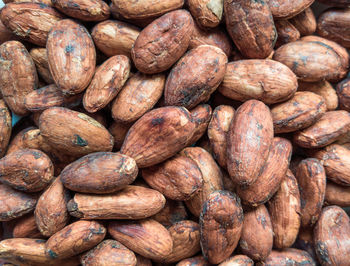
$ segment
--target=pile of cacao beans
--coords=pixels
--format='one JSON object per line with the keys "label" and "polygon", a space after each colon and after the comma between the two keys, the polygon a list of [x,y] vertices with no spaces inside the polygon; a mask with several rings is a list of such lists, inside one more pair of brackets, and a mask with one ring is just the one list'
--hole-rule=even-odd
{"label": "pile of cacao beans", "polygon": [[[349,54],[346,49],[350,47],[350,0],[152,0],[7,0],[0,14],[0,265],[32,266],[49,265],[69,266],[158,265],[198,266],[213,265],[229,266],[272,265],[350,265],[350,221],[346,207],[350,207],[350,102]],[[321,3],[328,6],[316,19],[313,8]],[[24,117],[15,127],[11,124],[12,114]]]}

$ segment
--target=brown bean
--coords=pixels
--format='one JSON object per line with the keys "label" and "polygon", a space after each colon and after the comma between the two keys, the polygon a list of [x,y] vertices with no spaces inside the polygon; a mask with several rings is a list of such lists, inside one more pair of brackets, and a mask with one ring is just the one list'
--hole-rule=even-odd
{"label": "brown bean", "polygon": [[151,219],[143,219],[145,220],[133,221],[114,221],[109,224],[108,231],[112,236],[115,239],[133,251],[147,258],[155,260],[161,260],[167,257],[171,253],[173,246],[173,242],[170,234],[168,230],[155,220]]}
{"label": "brown bean", "polygon": [[83,266],[94,265],[106,266],[115,265],[126,265],[135,266],[137,262],[136,256],[133,252],[117,241],[113,240],[105,240],[99,244],[94,248],[82,255],[80,259]]}
{"label": "brown bean", "polygon": [[265,59],[267,60],[250,59],[252,60],[242,60],[231,62],[227,65],[227,67],[223,82],[221,84],[218,89],[221,94],[231,99],[241,101],[243,102],[250,99],[256,99],[268,104],[283,102],[292,97],[297,89],[297,77],[288,67],[276,61]]}
{"label": "brown bean", "polygon": [[0,183],[0,221],[9,221],[22,216],[28,213],[33,211],[37,202],[37,196],[32,194],[26,194],[22,192],[14,190],[10,187]]}
{"label": "brown bean", "polygon": [[264,205],[257,206],[257,208],[245,213],[244,216],[242,234],[239,242],[242,252],[251,258],[258,261],[263,260],[268,256],[272,249],[273,243],[273,233],[271,219],[268,211]]}
{"label": "brown bean", "polygon": [[114,192],[122,189],[133,182],[137,178],[138,170],[135,160],[125,155],[119,153],[105,152],[98,152],[89,154],[77,160],[65,167],[61,173],[61,179],[64,186],[71,190],[83,193],[105,194]]}
{"label": "brown bean", "polygon": [[86,28],[70,19],[65,19],[56,23],[48,35],[46,47],[50,71],[57,86],[62,90],[64,94],[77,94],[83,91],[89,84],[95,72],[96,57],[96,53],[93,41]]}
{"label": "brown bean", "polygon": [[5,100],[0,100],[0,158],[4,156],[8,147],[10,140],[12,129],[12,119],[11,114],[9,109],[4,101]]}
{"label": "brown bean", "polygon": [[210,95],[215,91],[223,79],[225,74],[227,59],[226,55],[219,47],[208,45],[201,45],[191,50],[182,57],[171,70],[166,81],[164,94],[165,104],[172,106],[183,106],[189,109],[192,109],[200,103],[205,102],[209,99]]}
{"label": "brown bean", "polygon": [[276,193],[279,188],[282,181],[283,180],[288,169],[289,162],[292,154],[292,146],[290,142],[286,139],[275,137],[271,146],[269,154],[264,166],[257,179],[257,180],[248,186],[238,186],[236,189],[237,193],[241,198],[243,203],[254,207],[265,203]]}
{"label": "brown bean", "polygon": [[232,40],[233,40],[237,47],[244,56],[248,58],[256,58],[262,59],[267,57],[271,54],[274,45],[277,38],[277,34],[272,17],[270,9],[265,0],[258,1],[252,0],[226,0],[224,3],[224,12],[229,15],[225,16],[226,20],[226,28]]}
{"label": "brown bean", "polygon": [[52,180],[54,171],[52,162],[48,156],[44,153],[38,150],[30,149],[21,149],[10,154],[4,157],[0,161],[0,168],[1,182],[10,186],[16,189],[27,192],[37,192],[42,190],[48,186]]}
{"label": "brown bean", "polygon": [[183,55],[187,48],[193,31],[193,20],[189,12],[182,10],[177,10],[168,13],[155,20],[145,28],[141,32],[135,42],[131,51],[131,55],[135,65],[139,71],[149,74],[159,73],[168,69]]}
{"label": "brown bean", "polygon": [[148,75],[138,72],[129,79],[123,87],[121,91],[117,96],[113,102],[111,111],[113,119],[119,122],[126,123],[130,123],[135,121],[138,119],[148,111],[151,110],[158,101],[162,95],[164,90],[165,82],[165,78],[166,78],[164,74]]}
{"label": "brown bean", "polygon": [[309,7],[297,15],[293,17],[289,20],[297,29],[299,32],[301,36],[305,36],[313,34],[316,30],[317,24],[315,16],[311,8]]}
{"label": "brown bean", "polygon": [[325,196],[326,184],[326,176],[325,171],[319,160],[312,158],[301,161],[297,168],[296,177],[297,178],[300,192],[301,212],[301,226],[306,227],[311,227],[315,224],[318,219],[321,212],[324,201]]}
{"label": "brown bean", "polygon": [[42,111],[51,107],[60,106],[62,106],[64,102],[64,97],[61,90],[54,84],[52,84],[43,87],[32,92],[26,95],[24,100],[24,104],[27,109],[32,112],[37,112]]}
{"label": "brown bean", "polygon": [[323,97],[324,100],[327,107],[327,110],[330,111],[337,109],[338,105],[338,97],[336,92],[332,85],[327,81],[322,81],[320,82],[311,83],[309,82],[299,82],[298,91],[309,91]]}
{"label": "brown bean", "polygon": [[99,21],[108,19],[110,12],[108,4],[101,0],[68,0],[70,1],[62,0],[52,0],[54,7],[63,13],[71,17],[76,18],[83,21]]}
{"label": "brown bean", "polygon": [[38,84],[38,79],[36,69],[33,61],[23,44],[17,41],[10,41],[3,43],[0,47],[0,54],[1,58],[0,63],[0,69],[2,74],[0,76],[0,90],[7,105],[16,115],[26,115],[29,113],[24,104],[25,96],[37,88]]}
{"label": "brown bean", "polygon": [[260,101],[250,100],[241,105],[236,112],[228,133],[227,147],[228,157],[227,165],[228,171],[235,184],[246,186],[250,185],[256,181],[267,159],[273,139],[273,125],[271,113],[268,107]]}
{"label": "brown bean", "polygon": [[299,39],[300,39],[300,33],[298,30],[290,21],[286,20],[277,20],[275,21],[275,25],[277,32],[278,36],[275,47],[279,47],[287,43],[293,42]]}
{"label": "brown bean", "polygon": [[316,266],[315,262],[309,254],[305,251],[292,248],[288,248],[280,251],[274,250],[270,253],[269,257],[263,262],[260,262],[256,265],[261,266],[266,265],[281,265],[286,266],[290,264],[297,265],[305,265]]}
{"label": "brown bean", "polygon": [[77,221],[65,227],[50,237],[45,244],[45,253],[48,258],[53,259],[57,259],[68,258],[88,250],[92,248],[102,241],[106,234],[106,229],[102,225],[97,222],[93,221]]}
{"label": "brown bean", "polygon": [[182,107],[163,107],[161,108],[154,109],[144,115],[130,128],[128,133],[121,148],[121,153],[134,158],[139,168],[148,167],[159,163],[169,158],[185,147],[188,141],[193,135],[195,127],[195,123],[193,123],[192,118],[188,110]]}
{"label": "brown bean", "polygon": [[[284,45],[276,50],[273,56],[273,60],[279,61],[287,66],[303,81],[312,82],[316,82],[324,80],[333,81],[338,81],[345,77],[348,68],[343,65],[343,60],[333,47],[318,41],[307,41],[301,40]],[[327,61],[327,64],[323,63]]]}
{"label": "brown bean", "polygon": [[[274,247],[279,248],[283,248],[290,247],[295,241],[297,237],[301,222],[300,213],[301,204],[300,199],[300,195],[297,181],[293,174],[288,170],[285,178],[282,182],[280,188],[274,197],[269,201],[269,205],[268,207],[271,218],[273,228],[274,236]],[[269,256],[268,258],[265,260],[269,260]]]}
{"label": "brown bean", "polygon": [[208,135],[211,147],[212,147],[214,155],[216,160],[222,168],[227,168],[227,136],[231,123],[233,119],[235,110],[231,106],[225,105],[221,105],[216,107],[214,111],[211,119],[208,126]]}
{"label": "brown bean", "polygon": [[189,220],[185,220],[176,223],[168,229],[173,240],[173,250],[163,261],[167,263],[173,263],[192,256],[200,251],[200,235],[199,224],[195,222]]}
{"label": "brown bean", "polygon": [[294,142],[298,145],[305,148],[317,148],[324,147],[336,141],[338,137],[339,137],[347,132],[350,124],[350,116],[348,112],[344,111],[330,111],[323,114],[317,122],[311,126],[294,134]]}
{"label": "brown bean", "polygon": [[223,50],[223,52],[228,56],[226,57],[230,57],[233,49],[231,40],[230,39],[228,35],[224,30],[219,27],[218,27],[214,29],[210,29],[202,30],[195,22],[194,24],[194,28],[192,36],[189,45],[189,49],[192,49],[197,47],[201,45],[210,45],[215,46]]}
{"label": "brown bean", "polygon": [[324,208],[320,217],[314,229],[314,238],[316,253],[321,265],[346,265],[350,260],[349,247],[349,243],[348,241],[350,233],[350,220],[348,216],[344,210],[337,206],[330,206]]}
{"label": "brown bean", "polygon": [[294,16],[300,13],[311,5],[314,1],[314,0],[284,0],[268,0],[267,2],[268,4],[271,9],[272,15],[276,18],[282,18],[286,19]]}
{"label": "brown bean", "polygon": [[62,229],[68,224],[69,220],[69,214],[67,210],[67,204],[70,198],[69,192],[64,188],[62,183],[60,177],[57,177],[45,192],[39,197],[34,213],[37,226],[40,231],[44,236],[49,237],[56,233]]}
{"label": "brown bean", "polygon": [[164,207],[165,199],[162,194],[155,190],[139,186],[129,185],[122,190],[111,194],[98,195],[92,194],[84,194],[76,193],[72,200],[68,203],[67,208],[71,216],[83,219],[141,219],[149,217],[159,212]]}
{"label": "brown bean", "polygon": [[200,242],[203,255],[207,258],[210,263],[217,264],[222,262],[229,257],[237,245],[242,232],[243,222],[243,212],[239,198],[233,193],[226,191],[217,191],[210,194],[202,209],[200,217]]}
{"label": "brown bean", "polygon": [[349,29],[350,17],[350,13],[348,9],[337,9],[331,8],[323,12],[319,17],[317,23],[317,33],[321,36],[327,39],[334,41],[338,43],[346,48],[350,48],[350,43],[349,39],[350,33]]}
{"label": "brown bean", "polygon": [[175,200],[187,200],[189,199],[202,188],[203,182],[202,174],[199,168],[195,162],[191,159],[184,156],[176,156],[164,162],[150,168],[146,168],[142,170],[142,176],[149,186],[159,191],[168,198]]}
{"label": "brown bean", "polygon": [[106,128],[102,126],[99,122],[84,114],[79,112],[73,111],[69,109],[60,107],[53,107],[44,111],[40,116],[39,125],[40,131],[45,140],[51,145],[62,152],[74,156],[80,156],[99,151],[111,151],[114,144],[113,138]]}
{"label": "brown bean", "polygon": [[217,190],[223,190],[222,173],[219,167],[213,158],[208,152],[203,149],[199,147],[189,147],[182,150],[180,154],[189,158],[193,160],[197,165],[202,174],[203,181],[203,185],[201,189],[188,200],[185,203],[190,212],[197,217],[199,216],[204,203],[208,198],[211,193]]}
{"label": "brown bean", "polygon": [[340,185],[346,186],[350,186],[350,177],[349,173],[350,165],[350,150],[340,145],[336,144],[333,144],[326,147],[325,149],[320,151],[315,154],[315,157],[320,160],[326,172],[327,178],[336,183]]}
{"label": "brown bean", "polygon": [[330,205],[336,205],[342,207],[346,207],[350,206],[350,188],[348,187],[342,186],[330,181],[327,181],[326,187],[325,198],[325,204]]}
{"label": "brown bean", "polygon": [[48,6],[44,4],[36,3],[9,3],[2,9],[1,16],[1,20],[4,25],[8,28],[16,35],[22,39],[33,43],[40,46],[45,46],[48,34],[51,29],[59,20],[63,19],[63,16],[53,8]]}

